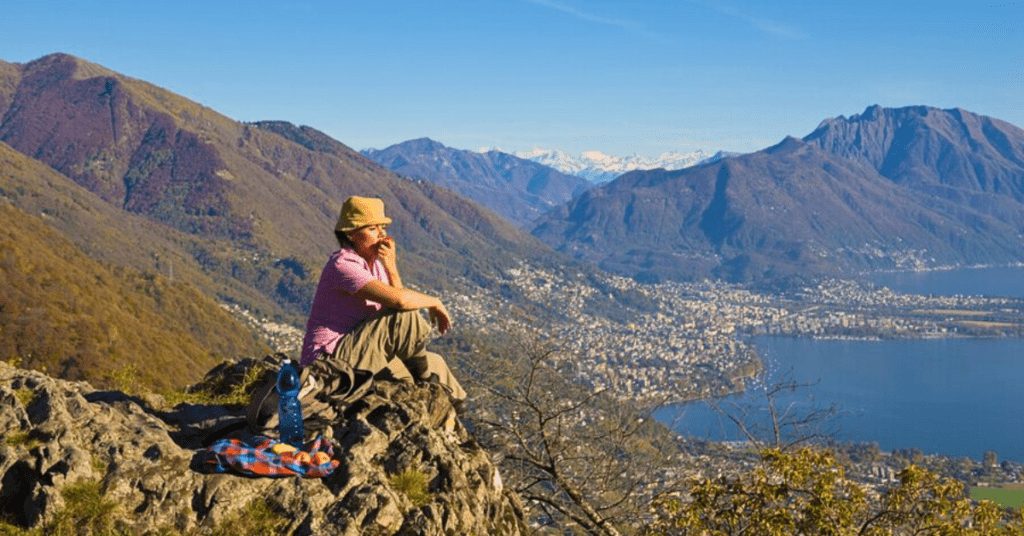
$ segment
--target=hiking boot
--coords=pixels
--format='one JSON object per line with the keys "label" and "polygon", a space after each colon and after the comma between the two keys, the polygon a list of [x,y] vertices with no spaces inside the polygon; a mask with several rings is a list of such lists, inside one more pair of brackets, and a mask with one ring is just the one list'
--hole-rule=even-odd
{"label": "hiking boot", "polygon": [[451,396],[451,390],[446,386],[441,383],[439,376],[435,373],[431,373],[429,377],[421,381],[441,386],[444,391],[448,396],[450,402],[457,414],[462,415],[465,409],[465,399],[456,399]]}

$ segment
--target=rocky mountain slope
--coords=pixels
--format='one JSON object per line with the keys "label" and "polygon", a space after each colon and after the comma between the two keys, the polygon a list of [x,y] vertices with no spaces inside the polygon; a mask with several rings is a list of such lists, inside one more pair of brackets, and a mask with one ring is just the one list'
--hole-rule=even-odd
{"label": "rocky mountain slope", "polygon": [[[437,387],[406,387],[386,382],[346,411],[344,424],[333,429],[334,457],[342,463],[333,473],[320,479],[258,478],[202,472],[197,456],[213,430],[223,430],[240,420],[240,410],[222,406],[187,404],[162,409],[159,397],[140,398],[113,391],[97,391],[87,383],[62,381],[0,362],[0,497],[0,530],[35,529],[44,533],[221,534],[254,533],[344,535],[522,534],[523,511],[517,498],[503,489],[500,476],[486,451],[480,449],[458,422],[444,394]],[[228,384],[256,362],[250,361],[212,370],[206,382]],[[419,479],[402,479],[409,474],[420,475]]]}
{"label": "rocky mountain slope", "polygon": [[874,106],[858,117],[827,121],[804,140],[789,138],[769,149],[675,172],[661,170],[629,173],[607,185],[589,191],[541,219],[533,233],[552,246],[613,271],[642,279],[720,277],[734,281],[775,280],[796,275],[851,274],[863,270],[1019,262],[1024,258],[1024,207],[1020,193],[1024,177],[1024,131],[1004,122],[958,110],[943,110],[921,107],[887,111]]}
{"label": "rocky mountain slope", "polygon": [[893,182],[910,186],[914,190],[952,201],[985,208],[1006,198],[1018,202],[1024,202],[1024,132],[1018,127],[997,119],[971,113],[961,109],[943,110],[920,106],[888,110],[877,105],[849,118],[840,117],[824,121],[818,128],[804,139],[835,155],[864,162]]}
{"label": "rocky mountain slope", "polygon": [[[177,277],[187,277],[205,293],[266,316],[300,322],[307,311],[323,260],[336,246],[331,230],[341,203],[349,194],[383,197],[402,247],[400,261],[408,282],[433,288],[449,283],[457,277],[481,278],[491,269],[518,258],[551,256],[543,245],[474,202],[435,185],[406,180],[313,129],[281,123],[244,124],[153,85],[62,53],[24,64],[0,63],[0,141],[19,154],[5,156],[12,167],[31,167],[30,161],[41,162],[68,180],[64,183],[51,177],[41,180],[22,172],[21,181],[32,182],[35,193],[26,196],[9,187],[7,198],[17,207],[48,202],[63,205],[48,221],[89,254],[103,261],[167,274],[172,264]],[[83,203],[62,201],[72,184],[94,195]],[[76,230],[86,222],[117,231]],[[91,242],[98,232],[118,241],[102,244]]]}
{"label": "rocky mountain slope", "polygon": [[480,152],[453,149],[426,138],[403,142],[381,150],[364,150],[363,154],[398,174],[414,179],[432,182],[470,198],[521,227],[527,227],[539,216],[554,206],[567,202],[591,186],[586,180],[559,172],[551,168],[498,151]]}

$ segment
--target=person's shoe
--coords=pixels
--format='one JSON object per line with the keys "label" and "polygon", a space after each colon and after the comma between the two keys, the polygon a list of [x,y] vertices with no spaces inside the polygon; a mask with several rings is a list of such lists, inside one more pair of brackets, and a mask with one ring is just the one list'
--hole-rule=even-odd
{"label": "person's shoe", "polygon": [[458,415],[463,415],[465,408],[465,399],[456,399],[451,396],[451,390],[446,386],[441,383],[439,376],[435,373],[431,373],[430,376],[422,381],[428,383],[436,384],[440,386],[448,396],[450,402]]}
{"label": "person's shoe", "polygon": [[465,399],[451,399],[451,403],[457,415],[464,415],[466,408],[466,403]]}

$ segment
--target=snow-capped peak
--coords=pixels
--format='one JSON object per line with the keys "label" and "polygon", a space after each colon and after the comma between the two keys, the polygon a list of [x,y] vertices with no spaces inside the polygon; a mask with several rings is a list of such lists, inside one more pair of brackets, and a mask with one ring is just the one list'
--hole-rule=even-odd
{"label": "snow-capped peak", "polygon": [[634,155],[627,157],[620,157],[608,155],[596,150],[583,151],[577,158],[557,150],[533,148],[532,150],[513,153],[517,157],[541,163],[564,173],[581,177],[596,183],[609,181],[622,174],[630,171],[663,168],[669,170],[677,170],[705,162],[717,160],[725,156],[722,152],[713,155],[701,150],[685,154],[674,151],[666,152],[655,158]]}

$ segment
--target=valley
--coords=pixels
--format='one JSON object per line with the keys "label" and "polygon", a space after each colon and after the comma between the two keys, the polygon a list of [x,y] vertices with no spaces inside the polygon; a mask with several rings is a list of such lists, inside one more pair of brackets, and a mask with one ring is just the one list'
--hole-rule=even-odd
{"label": "valley", "polygon": [[[537,337],[556,349],[561,362],[570,363],[578,381],[595,391],[606,391],[618,398],[644,402],[675,402],[721,395],[742,390],[745,381],[759,373],[762,364],[748,338],[765,335],[791,337],[879,340],[960,337],[1024,337],[1024,301],[1015,298],[972,296],[927,296],[898,293],[888,288],[850,280],[828,280],[780,294],[750,290],[747,286],[720,282],[642,284],[627,278],[611,275],[586,275],[525,264],[503,272],[497,280],[472,292],[451,292],[441,296],[454,317],[455,328],[449,339],[469,333],[510,332],[524,338]],[[266,342],[279,351],[296,354],[303,335],[302,328],[258,319],[238,308],[230,308],[235,315],[263,334]]]}
{"label": "valley", "polygon": [[751,291],[743,286],[718,282],[645,284],[614,276],[588,283],[560,276],[554,272],[523,266],[505,273],[503,283],[521,290],[538,310],[545,305],[558,304],[543,313],[524,314],[524,305],[501,297],[500,293],[481,291],[472,295],[453,295],[447,300],[459,326],[464,325],[480,330],[514,321],[524,329],[534,329],[546,339],[560,342],[563,355],[576,361],[581,380],[595,390],[607,389],[620,398],[669,401],[701,398],[742,389],[743,381],[760,371],[760,362],[746,339],[759,335],[802,337],[878,339],[956,337],[1018,337],[1024,335],[1024,302],[1015,299],[968,296],[910,296],[848,280],[829,280],[786,294],[775,295]]}

